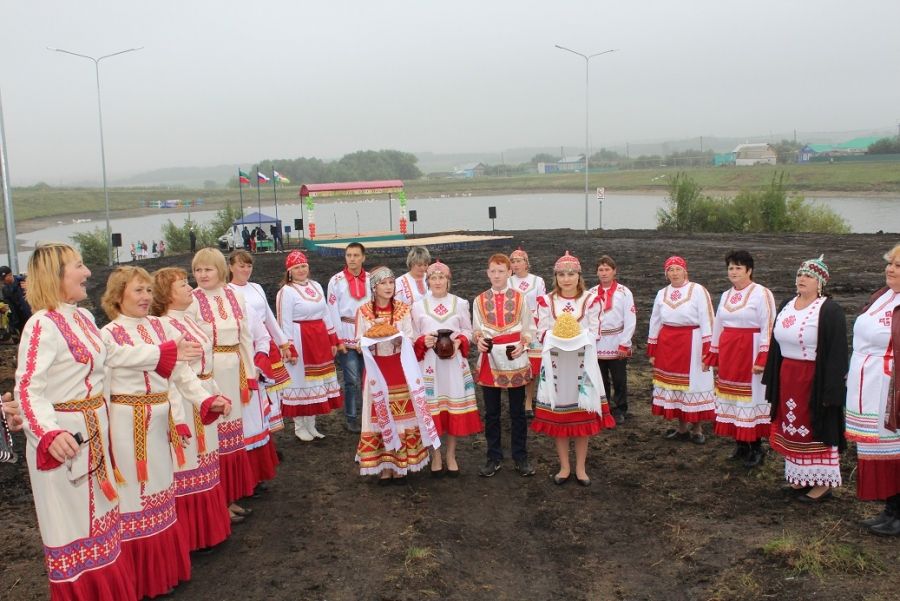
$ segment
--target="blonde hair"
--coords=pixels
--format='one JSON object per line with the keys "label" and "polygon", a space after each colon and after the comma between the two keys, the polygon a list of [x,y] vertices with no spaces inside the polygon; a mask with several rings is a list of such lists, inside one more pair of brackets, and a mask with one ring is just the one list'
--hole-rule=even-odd
{"label": "blonde hair", "polygon": [[192,260],[191,267],[192,271],[199,266],[210,266],[216,269],[218,273],[220,283],[223,284],[227,283],[227,278],[228,272],[224,255],[218,249],[210,248],[203,248],[196,252]]}
{"label": "blonde hair", "polygon": [[76,249],[66,243],[46,243],[37,245],[28,262],[28,284],[26,292],[26,300],[34,312],[42,309],[55,310],[61,303],[65,302],[62,292],[62,282],[66,265],[81,260],[81,256]]}
{"label": "blonde hair", "polygon": [[155,271],[152,275],[152,283],[153,287],[152,292],[153,298],[150,311],[151,315],[160,316],[165,314],[173,301],[172,294],[172,287],[175,282],[187,279],[187,272],[181,268],[175,267],[167,267]]}
{"label": "blonde hair", "polygon": [[101,300],[101,305],[110,320],[116,319],[121,313],[121,303],[124,295],[124,291],[128,284],[138,278],[148,283],[152,283],[152,279],[149,273],[143,267],[123,266],[119,266],[113,271],[108,280],[106,289]]}
{"label": "blonde hair", "polygon": [[[253,265],[253,258],[251,254],[245,250],[241,249],[236,249],[230,253],[227,260],[228,266],[232,266],[239,262],[248,265]],[[226,276],[228,282],[232,282],[232,273],[230,268]]]}
{"label": "blonde hair", "polygon": [[898,243],[889,251],[883,255],[883,259],[888,262],[892,262],[897,256],[900,252],[900,243]]}

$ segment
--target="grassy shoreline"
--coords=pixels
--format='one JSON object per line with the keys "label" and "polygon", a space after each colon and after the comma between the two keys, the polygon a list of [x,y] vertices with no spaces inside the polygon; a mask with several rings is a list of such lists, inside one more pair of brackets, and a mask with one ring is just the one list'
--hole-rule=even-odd
{"label": "grassy shoreline", "polygon": [[[756,190],[766,187],[775,173],[785,172],[785,187],[792,193],[813,196],[853,195],[874,196],[900,196],[900,163],[867,163],[845,164],[825,164],[741,167],[711,167],[686,169],[666,168],[590,173],[589,188],[605,187],[607,192],[626,193],[667,194],[669,181],[679,172],[684,171],[712,195],[732,195],[741,190]],[[73,218],[103,219],[105,205],[102,188],[77,188],[30,187],[12,189],[18,232],[31,231]],[[441,196],[579,192],[584,190],[584,178],[581,173],[503,177],[486,177],[468,180],[452,179],[423,179],[405,182],[409,198]],[[190,210],[216,210],[230,203],[236,206],[239,202],[238,189],[211,189],[172,187],[110,188],[110,210],[117,217],[129,217],[155,213],[159,210],[142,208],[143,200],[190,199],[204,198],[204,204]],[[297,184],[279,189],[279,202],[297,203]],[[249,208],[256,205],[255,190],[245,189],[244,202]],[[262,193],[267,204],[272,202],[272,191],[266,188]],[[170,213],[187,213],[188,208],[165,210]]]}

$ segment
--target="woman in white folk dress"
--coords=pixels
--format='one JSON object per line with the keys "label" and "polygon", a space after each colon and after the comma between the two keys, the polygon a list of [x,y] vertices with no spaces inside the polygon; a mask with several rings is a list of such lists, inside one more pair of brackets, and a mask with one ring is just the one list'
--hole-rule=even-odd
{"label": "woman in white folk dress", "polygon": [[277,319],[281,329],[290,345],[297,350],[297,360],[287,366],[291,381],[290,385],[281,392],[283,416],[293,420],[295,435],[301,440],[306,442],[325,437],[316,428],[316,416],[327,414],[343,405],[343,396],[337,377],[334,359],[335,353],[345,351],[337,336],[321,285],[310,277],[310,267],[306,255],[297,249],[286,256],[284,280],[276,298]]}
{"label": "woman in white folk dress", "polygon": [[[459,477],[460,469],[456,458],[457,439],[483,431],[475,395],[475,386],[468,359],[472,330],[468,301],[450,293],[449,289],[452,278],[450,268],[439,260],[428,267],[426,274],[430,292],[412,306],[412,319],[416,335],[414,347],[424,379],[427,402],[438,432],[446,440],[446,474],[451,477]],[[440,451],[436,450],[432,452],[431,474],[436,477],[444,474],[444,467]]]}

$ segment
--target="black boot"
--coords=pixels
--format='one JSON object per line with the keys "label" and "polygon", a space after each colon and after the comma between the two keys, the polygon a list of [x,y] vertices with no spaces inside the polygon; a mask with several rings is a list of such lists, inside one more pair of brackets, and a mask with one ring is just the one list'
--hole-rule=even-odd
{"label": "black boot", "polygon": [[737,441],[735,448],[732,453],[729,457],[730,460],[741,461],[746,460],[750,452],[750,444],[742,441]]}
{"label": "black boot", "polygon": [[762,464],[765,456],[762,446],[761,441],[757,440],[749,444],[749,453],[743,464],[746,469],[754,468]]}

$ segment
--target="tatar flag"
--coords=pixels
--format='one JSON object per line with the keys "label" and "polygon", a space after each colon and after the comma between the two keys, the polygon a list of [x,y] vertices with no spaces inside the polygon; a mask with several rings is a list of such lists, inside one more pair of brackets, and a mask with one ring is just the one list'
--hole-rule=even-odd
{"label": "tatar flag", "polygon": [[276,180],[277,182],[285,184],[290,183],[289,179],[285,177],[278,172],[273,170],[273,176]]}
{"label": "tatar flag", "polygon": [[239,182],[242,184],[250,184],[250,182],[249,175],[241,170],[239,170]]}
{"label": "tatar flag", "polygon": [[261,183],[260,184],[269,182],[271,178],[269,178],[260,172],[257,173],[258,183]]}

